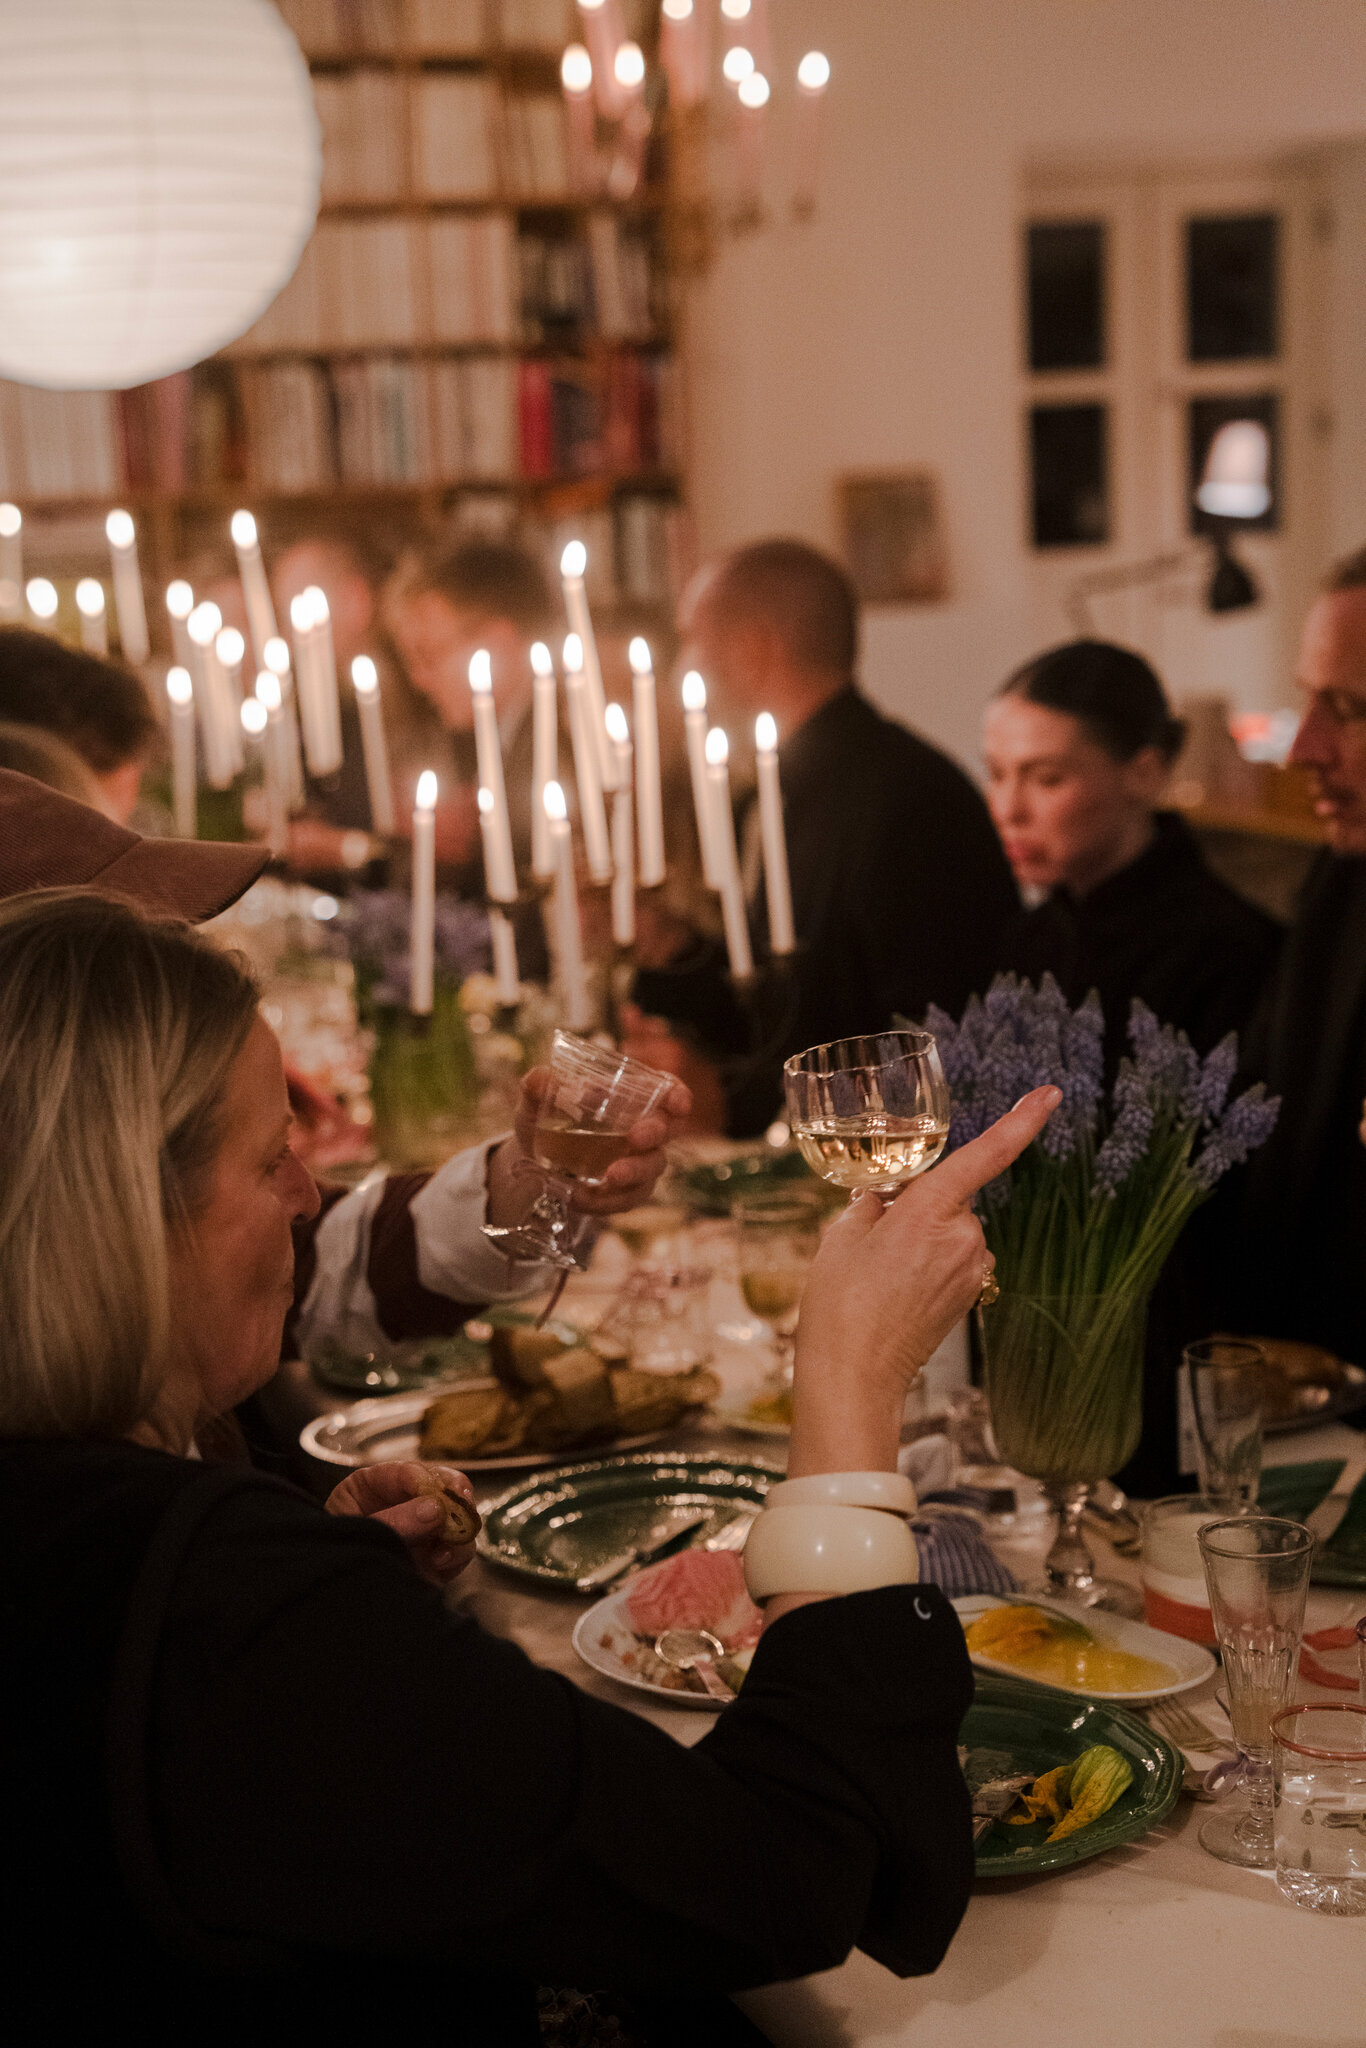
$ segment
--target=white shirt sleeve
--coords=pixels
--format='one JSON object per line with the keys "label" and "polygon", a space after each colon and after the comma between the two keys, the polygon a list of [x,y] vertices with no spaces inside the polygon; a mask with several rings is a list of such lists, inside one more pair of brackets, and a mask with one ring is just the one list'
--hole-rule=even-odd
{"label": "white shirt sleeve", "polygon": [[[458,1153],[428,1179],[408,1204],[416,1241],[418,1277],[423,1288],[463,1303],[482,1304],[519,1299],[545,1289],[553,1273],[548,1265],[511,1261],[481,1234],[487,1215],[487,1168],[490,1151],[504,1140],[496,1138]],[[389,1354],[395,1345],[380,1326],[378,1308],[368,1277],[373,1220],[386,1190],[386,1176],[378,1169],[328,1211],[315,1235],[316,1270],[296,1320],[296,1348],[309,1361],[334,1348],[359,1356]]]}

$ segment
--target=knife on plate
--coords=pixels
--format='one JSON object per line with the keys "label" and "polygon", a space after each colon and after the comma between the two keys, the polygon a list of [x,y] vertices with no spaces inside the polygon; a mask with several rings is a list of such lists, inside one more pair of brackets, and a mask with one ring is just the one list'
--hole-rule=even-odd
{"label": "knife on plate", "polygon": [[578,1592],[604,1591],[637,1565],[655,1560],[710,1518],[711,1508],[700,1508],[672,1515],[653,1526],[640,1542],[622,1550],[575,1579],[574,1586]]}

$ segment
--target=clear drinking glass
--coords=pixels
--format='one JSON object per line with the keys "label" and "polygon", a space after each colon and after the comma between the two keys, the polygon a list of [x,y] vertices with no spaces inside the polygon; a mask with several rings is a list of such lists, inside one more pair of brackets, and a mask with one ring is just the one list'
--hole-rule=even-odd
{"label": "clear drinking glass", "polygon": [[1332,1915],[1366,1914],[1366,1706],[1302,1704],[1287,1707],[1273,1717],[1275,1801],[1275,1867],[1277,1887],[1296,1904]]}
{"label": "clear drinking glass", "polygon": [[599,1186],[611,1165],[629,1151],[629,1134],[634,1125],[659,1103],[672,1085],[672,1077],[619,1053],[558,1030],[554,1034],[548,1084],[540,1108],[533,1141],[534,1158],[542,1171],[542,1189],[527,1217],[517,1226],[484,1225],[484,1233],[512,1258],[548,1262],[567,1270],[575,1265],[574,1243],[579,1227],[567,1204],[573,1185]]}
{"label": "clear drinking glass", "polygon": [[1260,1476],[1262,1452],[1262,1421],[1266,1379],[1266,1358],[1260,1346],[1247,1340],[1215,1337],[1187,1345],[1182,1357],[1188,1374],[1197,1443],[1197,1457],[1201,1492],[1230,1505],[1254,1501]]}
{"label": "clear drinking glass", "polygon": [[790,1387],[796,1323],[808,1273],[820,1245],[822,1221],[826,1213],[823,1203],[808,1198],[759,1196],[739,1197],[730,1210],[736,1238],[738,1278],[743,1297],[751,1313],[770,1325],[776,1352],[774,1377],[780,1385]]}
{"label": "clear drinking glass", "polygon": [[793,1135],[809,1165],[819,1176],[844,1189],[890,1195],[937,1161],[948,1138],[950,1095],[932,1033],[906,1030],[851,1038],[813,1047],[786,1060],[783,1071],[786,1100]]}
{"label": "clear drinking glass", "polygon": [[1251,1514],[1206,1525],[1197,1534],[1218,1644],[1224,1668],[1234,1738],[1247,1761],[1248,1803],[1233,1798],[1200,1829],[1201,1846],[1219,1859],[1245,1868],[1272,1869],[1276,1861],[1273,1822],[1272,1719],[1288,1704],[1296,1673],[1314,1538],[1304,1526],[1288,1520]]}

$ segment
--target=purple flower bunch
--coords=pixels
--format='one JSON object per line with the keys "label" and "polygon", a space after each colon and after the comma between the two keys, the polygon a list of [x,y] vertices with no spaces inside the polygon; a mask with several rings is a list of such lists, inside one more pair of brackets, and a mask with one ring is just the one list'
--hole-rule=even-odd
{"label": "purple flower bunch", "polygon": [[[375,1007],[406,1007],[410,991],[410,897],[397,890],[355,891],[345,899],[327,935],[334,949],[352,961],[363,1000]],[[436,897],[434,957],[437,980],[457,988],[469,975],[491,969],[491,945],[487,913],[483,908],[450,895],[440,894]]]}
{"label": "purple flower bunch", "polygon": [[1064,1100],[1038,1141],[1047,1157],[1063,1161],[1096,1131],[1103,1093],[1103,1013],[1094,992],[1076,1011],[1070,1009],[1055,979],[1046,973],[1038,987],[1009,974],[997,977],[984,999],[971,997],[960,1024],[932,1004],[925,1025],[935,1036],[954,1104],[949,1143],[952,1149],[975,1138],[1031,1089],[1052,1083],[1061,1089]]}

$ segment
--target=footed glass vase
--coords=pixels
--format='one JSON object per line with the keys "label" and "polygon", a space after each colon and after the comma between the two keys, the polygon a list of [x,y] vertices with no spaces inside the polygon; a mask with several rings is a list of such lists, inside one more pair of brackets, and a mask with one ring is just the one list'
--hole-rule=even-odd
{"label": "footed glass vase", "polygon": [[374,1007],[369,1020],[375,1038],[369,1073],[377,1155],[389,1166],[434,1169],[474,1136],[480,1088],[472,1040],[458,989],[437,985],[431,1016],[417,1017],[401,1007]]}
{"label": "footed glass vase", "polygon": [[1052,1296],[1008,1292],[979,1312],[993,1431],[1002,1460],[1041,1483],[1058,1516],[1057,1534],[1044,1564],[1044,1592],[1072,1602],[1137,1615],[1140,1603],[1133,1588],[1098,1577],[1080,1525],[1092,1488],[1124,1466],[1137,1447],[1142,1427],[1142,1384],[1147,1293],[1116,1292],[1107,1294]]}

